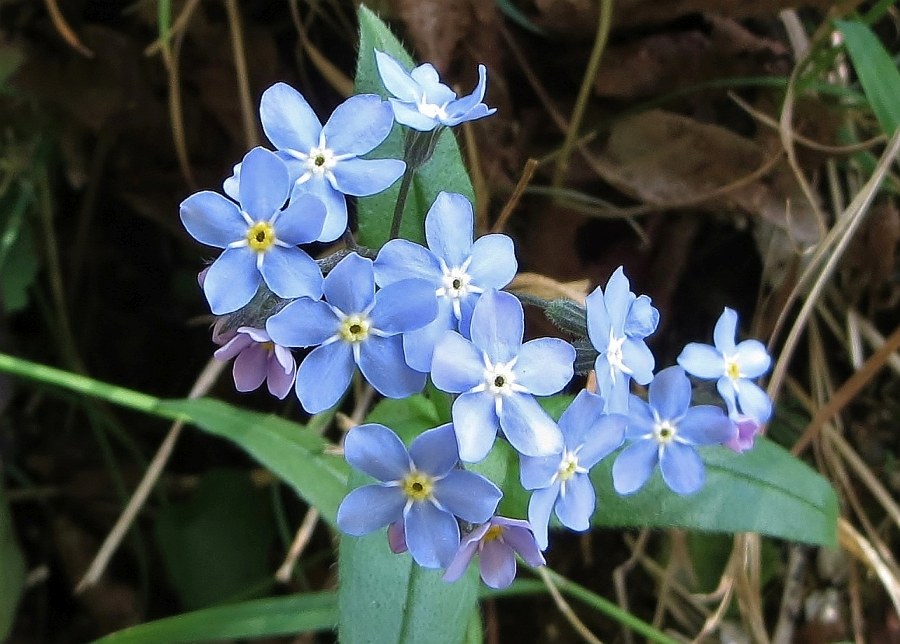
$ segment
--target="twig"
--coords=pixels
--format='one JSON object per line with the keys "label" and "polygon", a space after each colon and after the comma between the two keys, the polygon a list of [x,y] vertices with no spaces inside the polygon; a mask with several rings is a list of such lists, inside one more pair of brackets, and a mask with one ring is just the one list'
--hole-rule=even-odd
{"label": "twig", "polygon": [[246,147],[250,148],[258,144],[258,137],[253,105],[250,92],[249,79],[240,13],[236,0],[225,0],[225,6],[228,19],[238,86]]}
{"label": "twig", "polygon": [[53,24],[66,43],[83,56],[87,58],[94,58],[94,53],[90,49],[83,45],[76,34],[71,28],[57,5],[57,0],[45,0],[45,4]]}
{"label": "twig", "polygon": [[790,550],[783,594],[776,628],[772,638],[772,644],[792,644],[795,625],[802,609],[804,596],[804,580],[808,556],[807,547],[795,543]]}
{"label": "twig", "polygon": [[563,616],[583,639],[583,640],[592,644],[602,644],[601,640],[594,636],[591,632],[577,616],[574,612],[571,607],[562,596],[544,566],[534,569],[543,581],[560,612]]}
{"label": "twig", "polygon": [[537,160],[533,158],[529,158],[524,167],[522,174],[509,199],[497,219],[494,225],[491,229],[491,233],[499,233],[503,231],[532,178],[539,164]]}
{"label": "twig", "polygon": [[307,512],[297,532],[284,561],[275,574],[275,579],[281,583],[288,583],[290,580],[297,561],[302,554],[306,547],[318,522],[320,516],[318,511],[314,508],[310,508]]}

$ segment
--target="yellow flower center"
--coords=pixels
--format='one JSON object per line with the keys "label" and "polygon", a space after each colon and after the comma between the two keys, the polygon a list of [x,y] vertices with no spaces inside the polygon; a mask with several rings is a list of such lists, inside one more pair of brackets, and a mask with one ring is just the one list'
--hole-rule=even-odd
{"label": "yellow flower center", "polygon": [[740,369],[738,364],[736,360],[728,360],[726,363],[726,374],[729,378],[733,380],[737,380],[740,376]]}
{"label": "yellow flower center", "polygon": [[417,471],[413,471],[403,480],[402,487],[404,493],[408,499],[415,502],[419,502],[428,499],[431,495],[433,489],[434,483],[433,479],[426,474]]}
{"label": "yellow flower center", "polygon": [[577,457],[573,454],[567,453],[562,460],[558,468],[558,476],[561,481],[567,481],[577,472],[578,466]]}
{"label": "yellow flower center", "polygon": [[370,323],[368,319],[361,315],[349,315],[342,321],[339,333],[342,339],[350,343],[357,343],[366,339],[369,333]]}
{"label": "yellow flower center", "polygon": [[486,532],[482,538],[482,544],[486,544],[490,542],[501,538],[503,534],[504,530],[502,526],[498,525],[492,525]]}
{"label": "yellow flower center", "polygon": [[268,251],[271,246],[275,244],[276,238],[274,228],[268,221],[261,221],[256,223],[247,230],[246,237],[249,247],[255,251],[260,252]]}

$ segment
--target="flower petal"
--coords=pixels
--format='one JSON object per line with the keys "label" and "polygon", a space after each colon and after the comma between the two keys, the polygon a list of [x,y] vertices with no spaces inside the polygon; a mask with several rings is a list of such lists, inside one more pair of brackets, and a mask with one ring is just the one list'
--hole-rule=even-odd
{"label": "flower petal", "polygon": [[383,425],[372,423],[354,427],[346,435],[344,446],[344,455],[350,465],[382,482],[390,482],[402,480],[410,472],[411,466],[410,456],[405,446],[396,433]]}
{"label": "flower petal", "polygon": [[766,422],[770,418],[772,410],[772,404],[771,400],[764,390],[754,383],[745,379],[738,380],[737,399],[742,413],[757,420],[762,423]]}
{"label": "flower petal", "polygon": [[661,420],[674,420],[679,418],[687,411],[691,401],[691,387],[690,382],[681,367],[673,366],[663,370],[656,375],[649,388],[649,404],[657,413]]}
{"label": "flower petal", "polygon": [[725,363],[722,355],[714,346],[698,343],[688,343],[677,358],[677,363],[693,376],[706,379],[719,378],[725,373]]}
{"label": "flower petal", "polygon": [[298,368],[295,387],[296,393],[301,404],[308,413],[313,414],[321,412],[334,406],[340,399],[349,386],[355,367],[352,351],[349,345],[343,342],[334,342],[327,345],[319,346],[306,356]]}
{"label": "flower petal", "polygon": [[247,232],[248,225],[241,215],[239,207],[233,202],[219,194],[211,191],[204,191],[193,194],[180,204],[180,218],[185,228],[192,237],[204,244],[219,248],[226,248],[230,243],[243,239]]}
{"label": "flower petal", "polygon": [[748,378],[755,378],[764,374],[769,368],[771,364],[771,359],[764,344],[755,339],[751,339],[740,342],[736,348],[736,357],[741,376]]}
{"label": "flower petal", "polygon": [[611,325],[617,337],[624,335],[625,320],[630,309],[634,296],[630,291],[629,281],[624,274],[624,269],[620,265],[609,279],[604,294],[604,300]]}
{"label": "flower petal", "polygon": [[260,106],[260,116],[263,129],[267,137],[276,148],[284,150],[288,149],[308,153],[311,148],[318,145],[319,135],[322,129],[321,123],[303,96],[293,88],[284,83],[276,83],[263,93]]}
{"label": "flower petal", "polygon": [[429,249],[449,267],[460,267],[470,256],[473,250],[473,235],[474,217],[472,205],[467,198],[460,194],[442,191],[437,195],[425,218],[425,234]]}
{"label": "flower petal", "polygon": [[406,168],[405,162],[394,159],[364,159],[354,158],[340,161],[336,164],[333,170],[334,178],[334,188],[345,194],[355,196],[367,196],[382,192],[392,185],[402,176]]}
{"label": "flower petal", "polygon": [[558,427],[534,399],[531,395],[513,393],[504,398],[499,421],[505,436],[517,451],[528,456],[546,456],[561,452],[564,444],[562,435]]}
{"label": "flower petal", "polygon": [[715,348],[724,355],[732,355],[735,351],[735,344],[736,330],[738,317],[735,311],[727,307],[725,307],[714,328],[713,333]]}
{"label": "flower petal", "polygon": [[410,73],[411,78],[416,81],[421,89],[423,100],[431,104],[441,105],[447,103],[456,99],[456,94],[446,85],[440,81],[440,77],[436,69],[429,63],[424,63],[414,68]]}
{"label": "flower petal", "polygon": [[651,299],[645,295],[640,295],[631,304],[625,323],[624,330],[626,335],[630,337],[640,338],[644,338],[655,332],[659,322],[659,312],[651,303]]}
{"label": "flower petal", "polygon": [[386,487],[379,485],[368,485],[353,490],[344,498],[337,511],[336,523],[341,531],[352,536],[362,536],[385,526],[401,518],[406,499],[399,487]]}
{"label": "flower petal", "polygon": [[374,303],[375,295],[375,287],[372,260],[360,256],[353,252],[340,261],[329,273],[324,279],[323,290],[328,303],[347,315],[361,313]]}
{"label": "flower petal", "polygon": [[479,299],[474,310],[470,330],[473,343],[489,357],[492,363],[507,363],[517,356],[521,346],[524,332],[524,316],[522,306],[516,297],[508,293],[492,290],[484,293]]}
{"label": "flower petal", "polygon": [[[461,578],[468,568],[478,549],[478,539],[465,541],[461,545],[454,558],[448,566],[442,578],[446,582],[454,582]],[[481,526],[486,530],[488,526]]]}
{"label": "flower petal", "polygon": [[411,368],[406,364],[403,352],[402,338],[398,336],[382,337],[371,335],[360,344],[359,367],[366,380],[381,394],[390,398],[402,398],[423,391],[427,375]]}
{"label": "flower petal", "polygon": [[414,439],[410,447],[410,456],[417,469],[435,477],[444,476],[458,464],[458,448],[452,424],[448,423],[424,432]]}
{"label": "flower petal", "polygon": [[336,107],[323,129],[326,145],[330,149],[337,155],[351,154],[358,156],[368,153],[379,145],[389,134],[393,125],[393,114],[389,104],[375,94],[358,94],[351,97]]}
{"label": "flower petal", "polygon": [[326,217],[326,209],[324,203],[317,197],[309,193],[303,193],[292,196],[289,206],[277,216],[275,227],[276,238],[290,245],[298,245],[313,242],[321,236]]}
{"label": "flower petal", "polygon": [[236,356],[253,343],[253,339],[248,334],[239,332],[225,344],[215,351],[213,355],[216,359],[224,362]]}
{"label": "flower petal", "polygon": [[382,288],[396,282],[412,278],[417,278],[429,281],[435,289],[441,285],[442,271],[438,261],[432,252],[420,245],[404,239],[395,239],[386,243],[379,251],[374,263],[374,271],[376,283]]}
{"label": "flower petal", "polygon": [[260,344],[253,344],[240,353],[235,360],[233,367],[233,377],[237,391],[248,392],[257,389],[266,379],[268,368],[268,350]]}
{"label": "flower petal", "polygon": [[660,458],[660,467],[663,478],[670,489],[679,494],[686,495],[695,493],[703,486],[705,479],[705,471],[703,463],[700,457],[692,447],[675,442],[667,444]]}
{"label": "flower petal", "polygon": [[554,477],[557,473],[561,462],[562,454],[553,454],[543,457],[520,456],[520,480],[522,487],[528,490],[544,488],[550,485]]}
{"label": "flower petal", "polygon": [[653,370],[655,366],[655,360],[653,354],[642,339],[631,338],[626,338],[622,345],[623,362],[631,371],[630,377],[640,384],[645,385],[649,384],[653,379]]}
{"label": "flower petal", "polygon": [[[588,335],[593,346],[598,351],[605,352],[608,346],[610,339],[611,322],[607,311],[603,293],[599,285],[586,297],[586,311]],[[601,370],[598,365],[597,372]]]}
{"label": "flower petal", "polygon": [[435,500],[445,509],[465,521],[472,523],[482,523],[488,520],[494,514],[502,494],[499,488],[486,478],[474,472],[463,470],[453,470],[442,479],[436,481],[434,491]]}
{"label": "flower petal", "polygon": [[429,502],[413,503],[405,516],[405,532],[407,545],[410,553],[416,563],[426,568],[444,568],[452,562],[460,543],[459,527],[455,518],[449,513],[439,509]]}
{"label": "flower petal", "polygon": [[[290,368],[285,371],[279,360],[273,359],[269,360],[267,375],[267,386],[270,393],[277,398],[282,400],[286,397],[293,387],[296,373],[296,364],[291,354],[290,361]],[[279,347],[276,347],[276,352]]]}
{"label": "flower petal", "polygon": [[736,428],[733,422],[724,414],[720,408],[710,405],[701,405],[690,408],[678,423],[677,428],[678,435],[694,445],[709,445],[722,444],[727,442],[735,437]]}
{"label": "flower petal", "polygon": [[203,285],[203,289],[213,314],[221,315],[235,311],[247,304],[254,296],[259,286],[260,274],[256,266],[255,253],[246,248],[226,249],[208,269]]}
{"label": "flower petal", "polygon": [[420,329],[434,320],[439,309],[433,285],[422,279],[408,279],[386,286],[375,294],[375,304],[371,311],[372,324],[380,331],[390,334],[403,333]]}
{"label": "flower petal", "polygon": [[326,215],[321,234],[317,237],[317,241],[327,242],[335,240],[343,234],[347,227],[348,216],[345,196],[333,187],[329,181],[323,177],[314,176],[304,183],[295,185],[292,192],[292,200],[303,194],[309,194],[319,199],[325,205]]}
{"label": "flower petal", "polygon": [[509,545],[530,565],[535,567],[545,565],[545,561],[535,540],[531,526],[527,521],[502,517],[496,517],[492,520],[492,524],[503,526],[503,540]]}
{"label": "flower petal", "polygon": [[489,234],[476,239],[472,245],[471,254],[472,259],[468,271],[474,284],[485,289],[490,288],[501,289],[510,283],[518,270],[513,241],[507,236],[502,234]]}
{"label": "flower petal", "polygon": [[266,329],[271,338],[279,345],[290,347],[304,347],[317,345],[323,343],[338,332],[339,323],[333,311],[325,302],[313,300],[308,298],[300,298],[288,304],[280,311],[268,319],[266,323]]}
{"label": "flower petal", "polygon": [[571,450],[583,445],[594,432],[594,427],[604,416],[604,401],[602,397],[583,388],[563,412],[559,419],[558,424],[563,434],[567,448]]}
{"label": "flower petal", "polygon": [[434,384],[440,390],[451,393],[462,393],[470,390],[482,382],[485,366],[482,352],[470,341],[453,331],[446,331],[435,345],[431,369],[431,377]]}
{"label": "flower petal", "polygon": [[528,508],[528,520],[534,532],[536,542],[541,550],[546,550],[548,543],[548,529],[550,517],[559,494],[560,485],[558,481],[549,487],[533,491]]}
{"label": "flower petal", "polygon": [[446,332],[453,329],[456,321],[450,304],[446,299],[438,300],[438,314],[434,321],[420,329],[403,334],[403,344],[404,354],[407,364],[418,371],[425,373],[432,371],[433,354],[436,345]]}
{"label": "flower petal", "polygon": [[421,91],[418,84],[402,66],[392,57],[376,49],[375,54],[375,60],[379,74],[387,91],[402,101],[417,102],[421,95]]}
{"label": "flower petal", "polygon": [[619,455],[613,465],[612,471],[614,488],[619,495],[627,495],[638,491],[649,479],[658,461],[658,446],[655,440],[647,439],[634,442],[627,446]]}
{"label": "flower petal", "polygon": [[241,208],[255,220],[269,220],[285,205],[291,188],[287,168],[282,160],[272,152],[261,147],[256,147],[246,154],[242,162],[239,190]]}
{"label": "flower petal", "polygon": [[[483,101],[486,89],[487,73],[487,69],[484,64],[479,64],[478,69],[478,73],[479,79],[472,93],[452,102],[448,107],[448,111],[451,115],[456,117],[467,116],[473,110]],[[489,111],[492,113],[497,110],[493,109]],[[471,120],[469,117],[464,120]]]}
{"label": "flower petal", "polygon": [[317,299],[321,297],[323,280],[321,270],[316,262],[304,251],[294,246],[288,247],[273,246],[266,253],[261,266],[261,273],[268,287],[278,296],[286,299],[302,297]]}
{"label": "flower petal", "polygon": [[405,102],[393,98],[389,98],[390,104],[394,113],[394,117],[397,122],[410,128],[415,130],[424,132],[433,130],[442,124],[436,118],[430,117],[423,114],[418,110],[416,102]]}
{"label": "flower petal", "polygon": [[648,435],[652,435],[656,419],[652,408],[644,401],[636,396],[632,395],[629,397],[628,412],[628,422],[625,437],[632,440],[642,438]]}
{"label": "flower petal", "polygon": [[485,544],[479,555],[479,565],[480,575],[485,584],[492,588],[499,589],[508,587],[515,578],[516,570],[516,561],[514,552],[509,546],[499,540],[494,540]]}
{"label": "flower petal", "polygon": [[579,465],[589,470],[601,460],[620,447],[623,443],[625,430],[628,420],[626,416],[619,414],[608,414],[603,416],[591,427],[591,431],[578,454]]}
{"label": "flower petal", "polygon": [[576,474],[566,482],[565,494],[560,494],[555,505],[556,515],[564,526],[576,531],[583,531],[590,528],[590,520],[596,505],[595,493],[588,475]]}
{"label": "flower petal", "polygon": [[459,448],[460,459],[465,462],[473,463],[483,460],[490,450],[494,442],[499,425],[495,409],[493,395],[483,393],[464,393],[457,398],[452,407],[453,424]]}
{"label": "flower petal", "polygon": [[567,342],[558,338],[542,338],[527,342],[520,347],[516,363],[513,370],[516,378],[516,383],[523,386],[532,394],[543,396],[555,394],[564,388],[570,381],[575,373],[573,367],[576,355],[574,347]]}

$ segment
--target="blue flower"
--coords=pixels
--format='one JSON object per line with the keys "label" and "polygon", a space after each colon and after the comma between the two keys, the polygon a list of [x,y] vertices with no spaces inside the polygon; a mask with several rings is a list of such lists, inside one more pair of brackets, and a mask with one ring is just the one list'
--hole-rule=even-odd
{"label": "blue flower", "polygon": [[463,122],[479,119],[494,113],[497,108],[489,108],[482,102],[485,93],[487,72],[484,65],[478,65],[479,81],[473,93],[458,99],[454,91],[440,81],[439,75],[431,64],[423,64],[408,72],[392,57],[375,49],[376,64],[385,87],[395,98],[389,99],[396,121],[418,131],[430,131],[443,126],[456,126]]}
{"label": "blue flower", "polygon": [[726,307],[714,327],[714,346],[697,343],[688,343],[676,360],[688,373],[699,378],[708,379],[718,378],[717,389],[725,401],[731,414],[746,416],[761,423],[767,422],[771,414],[772,404],[767,394],[750,379],[763,375],[770,367],[771,359],[764,345],[759,340],[751,339],[735,344],[737,313]]}
{"label": "blue flower", "polygon": [[325,217],[325,208],[320,200],[310,195],[295,195],[284,209],[291,187],[288,171],[283,161],[270,151],[258,147],[248,152],[243,161],[243,180],[239,188],[239,205],[215,192],[203,191],[190,196],[180,205],[180,214],[183,225],[194,238],[207,245],[225,249],[205,275],[203,289],[213,313],[219,315],[233,312],[248,303],[257,291],[261,277],[272,292],[282,298],[321,297],[322,275],[315,261],[295,246],[316,240],[320,235]]}
{"label": "blue flower", "polygon": [[320,345],[307,355],[298,368],[295,393],[308,413],[317,413],[335,405],[346,390],[357,365],[368,382],[383,395],[393,398],[402,398],[422,390],[426,375],[409,368],[404,361],[401,334],[420,328],[433,320],[437,309],[432,286],[423,280],[411,279],[398,282],[376,292],[371,260],[352,254],[340,261],[324,280],[323,289],[327,302],[304,298],[293,301],[267,320],[266,329],[276,343],[290,347],[304,347]]}
{"label": "blue flower", "polygon": [[471,341],[452,331],[447,331],[435,346],[431,376],[436,387],[444,391],[461,394],[453,403],[452,414],[462,461],[478,462],[488,454],[500,428],[515,450],[530,456],[546,456],[560,452],[563,446],[562,436],[558,428],[534,399],[532,395],[551,395],[561,390],[572,379],[575,350],[569,343],[557,338],[542,338],[522,344],[524,329],[523,309],[517,298],[508,293],[491,290],[480,297],[471,316]]}
{"label": "blue flower", "polygon": [[604,293],[599,286],[586,298],[587,323],[589,338],[599,354],[595,362],[598,392],[607,402],[608,411],[623,413],[627,412],[630,379],[646,386],[653,378],[654,358],[643,339],[655,330],[659,314],[649,303],[649,298],[644,297],[638,298],[629,290],[629,282],[620,266],[609,279]]}
{"label": "blue flower", "polygon": [[[307,192],[321,199],[326,207],[327,217],[318,241],[331,241],[339,237],[347,227],[347,209],[345,195],[368,196],[385,190],[404,173],[405,162],[394,159],[363,159],[359,157],[373,151],[388,135],[393,125],[393,117],[390,106],[375,94],[354,95],[337,107],[323,127],[312,109],[301,94],[284,83],[277,83],[264,92],[261,100],[260,115],[264,132],[288,164],[295,187],[294,192]],[[235,169],[237,178],[241,169]]]}
{"label": "blue flower", "polygon": [[407,363],[417,371],[430,372],[434,345],[446,330],[459,330],[463,336],[468,337],[472,312],[479,296],[487,289],[499,289],[507,285],[515,275],[517,267],[512,240],[503,234],[486,235],[473,242],[474,217],[471,204],[464,196],[454,193],[440,192],[425,218],[425,232],[428,249],[406,240],[396,239],[389,242],[380,250],[374,264],[376,282],[383,287],[411,277],[428,280],[433,286],[438,305],[437,318],[424,328],[404,335],[403,342]]}
{"label": "blue flower", "polygon": [[346,534],[360,536],[402,520],[405,544],[414,560],[423,567],[432,568],[446,567],[455,556],[460,540],[457,517],[471,523],[485,523],[493,514],[503,493],[482,475],[456,468],[458,456],[453,428],[449,424],[424,432],[413,441],[408,451],[395,433],[383,425],[368,424],[355,427],[348,432],[344,446],[346,459],[352,466],[377,479],[381,483],[361,487],[350,492],[338,508],[337,525]]}
{"label": "blue flower", "polygon": [[626,495],[636,492],[646,483],[658,462],[664,482],[676,493],[686,495],[694,493],[702,487],[705,479],[705,469],[695,446],[722,444],[735,438],[737,431],[734,424],[719,407],[708,405],[689,407],[691,400],[691,385],[682,367],[674,366],[659,372],[649,387],[649,404],[634,395],[630,398],[626,439],[630,442],[615,460],[612,471],[614,487],[619,494]]}
{"label": "blue flower", "polygon": [[508,587],[516,576],[516,552],[531,566],[538,567],[546,563],[535,540],[531,527],[527,521],[495,516],[463,538],[457,553],[445,572],[443,579],[449,582],[457,581],[465,572],[475,555],[479,554],[479,569],[481,578],[487,586],[497,589]]}
{"label": "blue flower", "polygon": [[596,503],[594,489],[588,475],[593,465],[622,445],[627,419],[624,415],[605,413],[605,403],[599,395],[582,390],[560,417],[559,424],[564,440],[563,453],[542,458],[521,456],[520,478],[524,488],[534,490],[528,506],[528,517],[542,551],[548,544],[548,526],[551,513],[554,509],[562,524],[575,531],[587,531]]}

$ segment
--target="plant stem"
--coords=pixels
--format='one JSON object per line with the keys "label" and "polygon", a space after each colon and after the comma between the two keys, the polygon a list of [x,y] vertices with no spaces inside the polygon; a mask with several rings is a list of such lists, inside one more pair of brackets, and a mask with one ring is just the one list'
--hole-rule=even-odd
{"label": "plant stem", "polygon": [[389,241],[399,237],[404,208],[412,182],[413,177],[416,169],[407,163],[407,167],[404,172],[398,194],[397,201],[395,205],[389,237]]}

